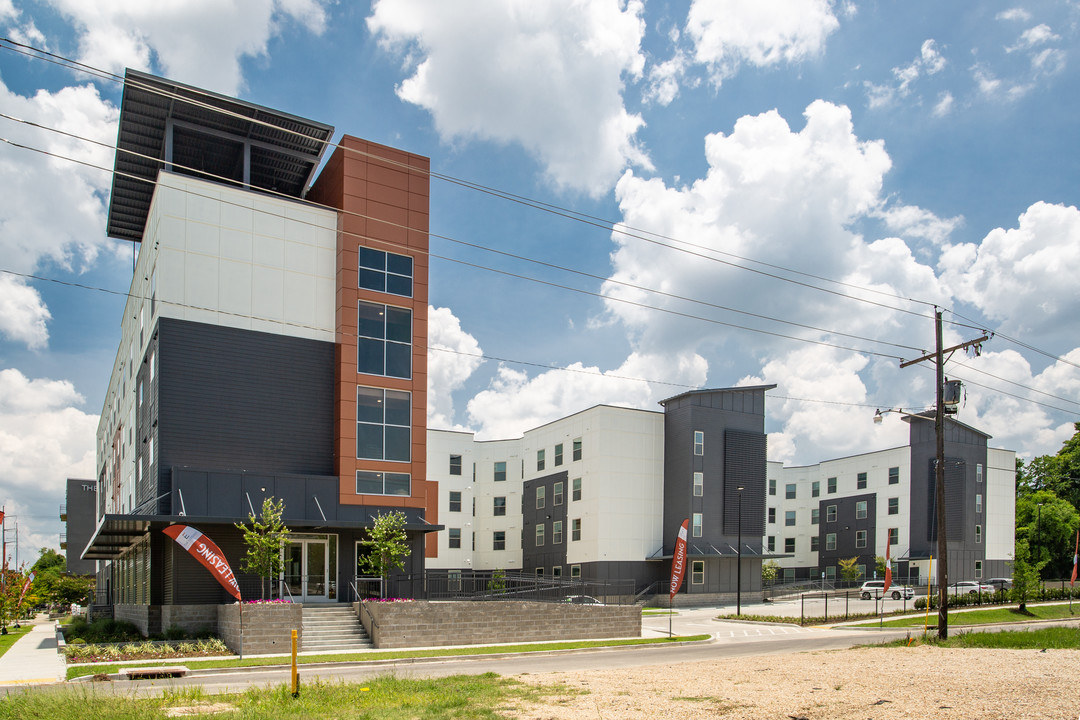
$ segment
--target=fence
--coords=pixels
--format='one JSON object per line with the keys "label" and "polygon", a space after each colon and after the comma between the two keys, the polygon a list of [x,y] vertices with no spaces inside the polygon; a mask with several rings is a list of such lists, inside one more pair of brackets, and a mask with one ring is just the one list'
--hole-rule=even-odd
{"label": "fence", "polygon": [[[392,576],[387,583],[386,595],[431,600],[525,600],[545,602],[580,602],[589,603],[593,600],[606,605],[623,605],[636,603],[635,583],[632,579],[608,581],[590,579],[557,577],[497,571],[464,571],[430,570],[423,573]],[[378,579],[356,577],[351,585],[352,600],[379,597]]]}

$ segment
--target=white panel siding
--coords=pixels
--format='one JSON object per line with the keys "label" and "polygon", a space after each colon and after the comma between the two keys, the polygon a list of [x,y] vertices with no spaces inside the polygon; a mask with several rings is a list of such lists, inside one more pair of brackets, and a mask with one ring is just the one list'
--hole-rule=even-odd
{"label": "white panel siding", "polygon": [[984,535],[986,560],[1012,560],[1015,550],[1015,451],[991,448],[987,450],[988,467],[984,469],[984,481],[986,485],[986,503]]}

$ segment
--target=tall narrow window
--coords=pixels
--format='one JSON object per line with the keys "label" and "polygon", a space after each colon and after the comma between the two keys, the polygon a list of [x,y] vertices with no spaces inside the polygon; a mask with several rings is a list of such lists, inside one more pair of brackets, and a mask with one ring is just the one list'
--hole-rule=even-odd
{"label": "tall narrow window", "polygon": [[770,478],[768,481],[768,494],[771,496],[775,496],[777,492],[777,480],[774,478]]}
{"label": "tall narrow window", "polygon": [[580,541],[581,537],[581,518],[577,518],[572,520],[571,535],[571,541]]}
{"label": "tall narrow window", "polygon": [[857,489],[865,489],[867,486],[867,473],[863,472],[857,473]]}
{"label": "tall narrow window", "polygon": [[828,505],[826,508],[827,522],[836,522],[837,518],[837,505]]}
{"label": "tall narrow window", "polygon": [[867,501],[856,501],[856,519],[865,519],[867,516]]}
{"label": "tall narrow window", "polygon": [[976,494],[975,499],[975,513],[982,513],[983,499],[981,494]]}
{"label": "tall narrow window", "polygon": [[813,481],[811,485],[812,492],[811,493],[812,497],[820,497],[820,481]]}
{"label": "tall narrow window", "polygon": [[501,482],[506,481],[507,477],[506,472],[506,461],[496,461],[494,464],[494,482]]}
{"label": "tall narrow window", "polygon": [[810,538],[810,550],[813,552],[818,552],[819,548],[820,538],[816,535],[812,535]]}
{"label": "tall narrow window", "polygon": [[461,549],[461,528],[448,528],[448,547],[452,549]]}
{"label": "tall narrow window", "polygon": [[790,483],[785,485],[785,499],[796,499],[796,492],[797,488],[795,483]]}
{"label": "tall narrow window", "polygon": [[775,552],[775,536],[767,536],[767,548],[769,552]]}
{"label": "tall narrow window", "polygon": [[371,290],[408,297],[413,295],[413,262],[411,257],[377,250],[361,246],[359,250],[359,287]]}
{"label": "tall narrow window", "polygon": [[705,578],[705,565],[704,561],[696,560],[692,562],[692,576],[691,583],[694,585],[703,585]]}
{"label": "tall narrow window", "polygon": [[411,460],[411,392],[357,386],[357,458],[407,462]]}
{"label": "tall narrow window", "polygon": [[692,537],[702,537],[702,513],[693,513],[692,518]]}
{"label": "tall narrow window", "polygon": [[449,491],[449,512],[461,512],[461,503],[462,495],[460,491]]}
{"label": "tall narrow window", "polygon": [[892,485],[895,484],[899,484],[899,467],[890,467],[888,471],[888,484]]}
{"label": "tall narrow window", "polygon": [[502,496],[493,497],[493,516],[506,516],[506,498]]}
{"label": "tall narrow window", "polygon": [[982,525],[975,525],[975,543],[981,543],[982,539]]}
{"label": "tall narrow window", "polygon": [[704,435],[703,431],[694,431],[694,455],[699,456],[703,456],[704,446]]}
{"label": "tall narrow window", "polygon": [[564,502],[564,483],[560,481],[553,484],[553,506],[561,506]]}
{"label": "tall narrow window", "polygon": [[578,461],[582,459],[582,438],[578,438],[573,440],[572,445],[572,461]]}
{"label": "tall narrow window", "polygon": [[552,544],[562,544],[563,540],[563,521],[553,521]]}
{"label": "tall narrow window", "polygon": [[776,523],[776,508],[768,508],[767,519],[769,523]]}
{"label": "tall narrow window", "polygon": [[493,531],[493,550],[498,551],[505,550],[505,531]]}
{"label": "tall narrow window", "polygon": [[358,346],[357,369],[359,373],[401,378],[411,378],[412,344],[412,311],[408,309],[361,301],[358,304]]}
{"label": "tall narrow window", "polygon": [[582,478],[574,478],[572,481],[572,501],[580,501],[582,497]]}
{"label": "tall narrow window", "polygon": [[545,545],[545,531],[546,525],[543,523],[541,523],[536,526],[535,533],[535,546],[540,547]]}
{"label": "tall narrow window", "polygon": [[898,496],[893,498],[888,498],[888,515],[895,515],[899,513],[899,500]]}
{"label": "tall narrow window", "polygon": [[837,477],[831,477],[827,479],[827,491],[829,494],[833,494],[837,492]]}
{"label": "tall narrow window", "polygon": [[983,480],[983,465],[980,463],[976,465],[976,482],[981,483]]}
{"label": "tall narrow window", "polygon": [[545,469],[545,449],[541,449],[537,450],[537,454],[536,465],[537,471],[541,471]]}
{"label": "tall narrow window", "polygon": [[563,444],[555,444],[554,455],[554,464],[556,467],[563,465]]}
{"label": "tall narrow window", "polygon": [[785,538],[785,553],[794,553],[796,550],[796,538]]}
{"label": "tall narrow window", "polygon": [[980,579],[983,577],[982,562],[981,560],[975,560],[975,566],[974,575],[975,579]]}
{"label": "tall narrow window", "polygon": [[888,528],[888,541],[889,545],[899,545],[899,528]]}
{"label": "tall narrow window", "polygon": [[867,539],[867,531],[863,530],[857,530],[855,540],[855,548],[865,548]]}
{"label": "tall narrow window", "polygon": [[449,457],[449,474],[458,476],[462,475],[462,456],[451,454]]}
{"label": "tall narrow window", "polygon": [[703,496],[703,473],[699,472],[693,472],[693,495],[697,497]]}
{"label": "tall narrow window", "polygon": [[820,521],[820,508],[811,508],[811,525],[818,525]]}
{"label": "tall narrow window", "polygon": [[792,510],[790,511],[785,511],[785,526],[796,526],[796,511]]}
{"label": "tall narrow window", "polygon": [[543,486],[537,486],[535,493],[535,505],[536,509],[543,509],[546,504],[546,488]]}
{"label": "tall narrow window", "polygon": [[826,551],[836,551],[836,533],[826,533]]}

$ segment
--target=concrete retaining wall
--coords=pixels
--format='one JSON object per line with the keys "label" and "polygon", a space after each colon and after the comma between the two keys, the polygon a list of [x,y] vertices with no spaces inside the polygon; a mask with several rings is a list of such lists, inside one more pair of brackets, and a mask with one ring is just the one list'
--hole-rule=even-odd
{"label": "concrete retaining wall", "polygon": [[613,606],[596,606],[517,601],[467,602],[365,602],[359,612],[360,618],[376,648],[395,648],[608,638],[641,637],[641,610],[637,605]]}
{"label": "concrete retaining wall", "polygon": [[192,634],[206,630],[217,633],[219,611],[217,605],[164,605],[160,607],[161,619],[161,633],[165,632],[171,628],[178,628]]}
{"label": "concrete retaining wall", "polygon": [[240,604],[217,605],[217,628],[219,636],[233,652],[240,653],[242,643],[243,654],[291,653],[291,630],[295,629],[298,633],[298,647],[302,647],[302,605],[298,603],[272,603],[268,604],[244,604],[243,609],[243,634],[241,642]]}
{"label": "concrete retaining wall", "polygon": [[113,618],[118,621],[127,621],[135,625],[144,636],[160,632],[160,606],[155,606],[131,604],[118,604],[113,606]]}

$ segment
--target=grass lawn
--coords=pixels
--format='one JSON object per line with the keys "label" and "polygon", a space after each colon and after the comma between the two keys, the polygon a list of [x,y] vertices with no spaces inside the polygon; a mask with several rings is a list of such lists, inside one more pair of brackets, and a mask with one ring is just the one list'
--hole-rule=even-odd
{"label": "grass lawn", "polygon": [[7,635],[0,635],[0,657],[22,636],[30,632],[33,626],[28,624],[17,628],[9,626]]}
{"label": "grass lawn", "polygon": [[[664,643],[701,641],[711,637],[706,634],[671,638],[642,638],[618,640],[602,640],[491,646],[459,647],[439,649],[409,650],[298,656],[298,664],[341,662],[357,663],[395,659],[459,656],[511,653],[536,652]],[[291,656],[270,657],[247,658],[242,661],[237,657],[225,658],[191,659],[176,658],[165,661],[125,664],[124,667],[151,667],[166,664],[172,665],[181,664],[193,670],[198,669],[291,665]],[[120,664],[87,664],[68,666],[67,679],[102,673],[114,674],[119,671]]]}
{"label": "grass lawn", "polygon": [[[949,610],[949,626],[966,626],[1036,620],[1048,620],[1074,617],[1080,619],[1080,603],[1075,603],[1071,615],[1068,604],[1058,605],[1029,605],[1023,614],[1015,607],[1001,607],[988,609],[964,611]],[[916,615],[882,622],[870,622],[852,626],[857,627],[923,627],[926,620],[925,614]],[[937,610],[931,610],[928,621],[931,626],[936,626],[937,618]]]}
{"label": "grass lawn", "polygon": [[882,644],[887,647],[900,646],[934,645],[940,647],[961,648],[1008,649],[1080,649],[1080,633],[1075,628],[1065,627],[1044,627],[1038,628],[992,632],[964,630],[952,635],[944,641],[940,640],[933,633],[914,637],[909,640],[902,639]]}
{"label": "grass lawn", "polygon": [[642,611],[642,617],[653,616],[659,616],[678,615],[677,611],[659,608],[644,608]]}
{"label": "grass lawn", "polygon": [[152,720],[175,716],[267,719],[290,718],[338,720],[343,717],[388,720],[497,719],[515,712],[531,699],[554,695],[568,695],[579,691],[560,686],[536,688],[489,673],[475,676],[456,676],[438,679],[409,679],[387,676],[374,679],[364,684],[316,683],[301,686],[299,696],[294,698],[285,685],[250,690],[242,694],[209,696],[197,689],[168,693],[159,698],[138,698],[128,695],[95,692],[94,685],[9,694],[0,705],[0,718],[67,720]]}

